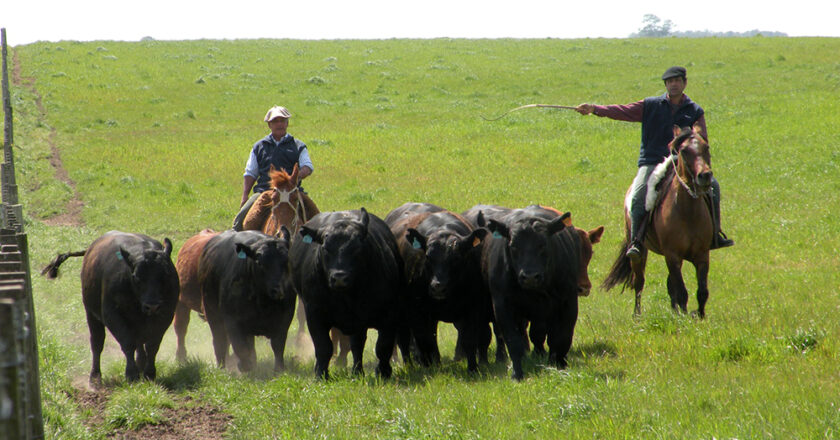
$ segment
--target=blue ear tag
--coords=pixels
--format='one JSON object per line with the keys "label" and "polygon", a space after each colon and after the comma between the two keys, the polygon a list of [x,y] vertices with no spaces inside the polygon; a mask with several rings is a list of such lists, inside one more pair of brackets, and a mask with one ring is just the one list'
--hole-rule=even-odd
{"label": "blue ear tag", "polygon": [[311,244],[313,240],[311,236],[309,235],[304,235],[302,240],[304,241],[302,242],[309,244],[310,242]]}
{"label": "blue ear tag", "polygon": [[493,233],[493,237],[501,240],[502,236],[498,231],[494,231]]}
{"label": "blue ear tag", "polygon": [[246,259],[246,255],[244,251],[240,250],[238,254],[237,255],[239,259]]}
{"label": "blue ear tag", "polygon": [[120,250],[117,250],[116,252],[116,256],[118,259],[119,260],[123,260],[123,256]]}
{"label": "blue ear tag", "polygon": [[415,238],[412,244],[412,247],[415,249],[421,249],[421,244],[418,239]]}

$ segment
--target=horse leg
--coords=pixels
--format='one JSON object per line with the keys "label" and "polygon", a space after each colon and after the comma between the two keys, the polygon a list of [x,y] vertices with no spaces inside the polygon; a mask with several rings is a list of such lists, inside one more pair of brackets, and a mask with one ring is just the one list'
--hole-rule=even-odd
{"label": "horse leg", "polygon": [[696,262],[695,264],[697,284],[698,315],[702,320],[705,316],[705,305],[709,296],[707,281],[709,269],[709,261],[704,261],[702,262]]}
{"label": "horse leg", "polygon": [[643,248],[638,262],[634,263],[631,259],[632,282],[635,293],[635,300],[634,317],[638,319],[641,315],[641,303],[642,293],[645,282],[645,276],[644,274],[648,252],[646,247]]}
{"label": "horse leg", "polygon": [[671,304],[673,311],[678,311],[687,312],[687,307],[688,295],[681,272],[682,262],[681,258],[674,256],[667,256],[666,261],[669,273],[667,282],[668,292],[671,299]]}

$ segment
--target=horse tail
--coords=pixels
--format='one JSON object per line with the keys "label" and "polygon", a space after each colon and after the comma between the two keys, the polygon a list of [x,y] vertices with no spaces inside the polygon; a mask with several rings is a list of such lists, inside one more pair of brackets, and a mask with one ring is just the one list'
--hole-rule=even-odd
{"label": "horse tail", "polygon": [[55,279],[58,275],[58,269],[61,264],[66,260],[71,257],[75,257],[84,256],[87,250],[72,252],[60,254],[50,263],[42,269],[41,274],[45,276],[49,279]]}
{"label": "horse tail", "polygon": [[603,290],[608,290],[622,283],[622,292],[626,288],[631,286],[631,282],[632,270],[629,257],[625,255],[630,243],[629,234],[620,247],[618,255],[611,268],[607,276],[601,286]]}

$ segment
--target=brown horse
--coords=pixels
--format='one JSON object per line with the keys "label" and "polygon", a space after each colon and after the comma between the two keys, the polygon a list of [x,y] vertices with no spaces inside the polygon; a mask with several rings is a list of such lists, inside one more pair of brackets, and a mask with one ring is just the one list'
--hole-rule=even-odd
{"label": "brown horse", "polygon": [[277,170],[272,166],[269,174],[271,181],[271,189],[262,193],[257,199],[247,214],[243,222],[243,230],[259,230],[270,235],[276,235],[279,231],[281,226],[285,226],[294,234],[304,222],[318,213],[318,209],[311,200],[302,193],[298,187],[298,180],[299,170],[296,163],[291,175],[284,170]]}
{"label": "brown horse", "polygon": [[644,248],[637,263],[624,255],[630,244],[630,227],[629,206],[625,206],[625,239],[619,254],[602,286],[606,290],[623,283],[622,289],[631,286],[635,289],[635,316],[641,315],[641,295],[645,281],[644,274],[648,249],[665,257],[669,273],[667,285],[672,307],[675,311],[687,312],[688,293],[681,272],[683,260],[689,261],[696,267],[698,312],[700,318],[705,317],[705,305],[709,295],[707,284],[710,248],[713,236],[713,223],[707,199],[712,180],[709,145],[700,134],[698,127],[681,129],[674,126],[674,140],[668,145],[674,155],[659,165],[653,175],[668,171],[660,182],[661,194],[649,216],[650,220],[646,225]]}

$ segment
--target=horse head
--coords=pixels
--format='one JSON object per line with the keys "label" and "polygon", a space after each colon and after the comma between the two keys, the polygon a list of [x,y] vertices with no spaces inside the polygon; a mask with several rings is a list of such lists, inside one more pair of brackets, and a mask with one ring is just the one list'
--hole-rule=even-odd
{"label": "horse head", "polygon": [[[672,152],[678,156],[675,166],[681,182],[688,192],[694,197],[701,193],[706,193],[710,189],[713,175],[710,164],[710,149],[708,144],[701,133],[700,126],[695,124],[693,128],[681,128],[674,125],[674,139],[669,145]],[[693,184],[694,189],[690,188],[688,182]]]}
{"label": "horse head", "polygon": [[285,226],[291,230],[296,231],[302,223],[299,218],[300,194],[298,183],[299,169],[296,163],[291,174],[290,174],[283,169],[277,170],[272,165],[269,172],[271,183],[271,214],[265,224],[263,231],[267,234],[272,235],[279,234],[281,230],[281,226]]}

